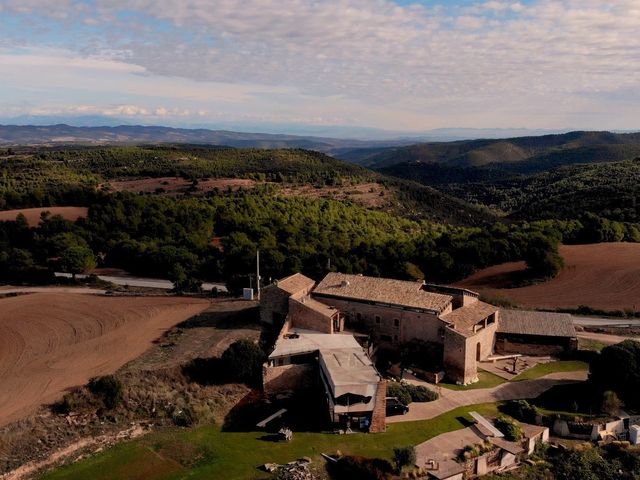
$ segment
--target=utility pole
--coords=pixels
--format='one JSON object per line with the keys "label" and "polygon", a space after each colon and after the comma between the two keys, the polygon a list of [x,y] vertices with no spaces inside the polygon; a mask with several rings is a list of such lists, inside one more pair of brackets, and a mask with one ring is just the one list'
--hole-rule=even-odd
{"label": "utility pole", "polygon": [[260,263],[259,248],[256,252],[256,275],[257,293],[257,297],[259,300],[260,296]]}

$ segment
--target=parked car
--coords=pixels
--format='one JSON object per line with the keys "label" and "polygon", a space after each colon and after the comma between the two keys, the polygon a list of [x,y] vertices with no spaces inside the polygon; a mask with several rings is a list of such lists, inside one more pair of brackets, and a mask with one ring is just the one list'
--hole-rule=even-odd
{"label": "parked car", "polygon": [[386,416],[400,415],[400,414],[404,415],[409,411],[409,407],[405,405],[401,402],[395,397],[386,397]]}

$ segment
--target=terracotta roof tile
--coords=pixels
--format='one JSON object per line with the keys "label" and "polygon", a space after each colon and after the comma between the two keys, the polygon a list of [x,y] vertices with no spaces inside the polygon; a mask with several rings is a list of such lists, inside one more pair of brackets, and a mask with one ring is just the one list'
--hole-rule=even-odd
{"label": "terracotta roof tile", "polygon": [[468,335],[475,333],[473,329],[475,325],[500,309],[498,307],[479,301],[478,301],[471,304],[461,307],[441,316],[440,318],[451,325],[455,330],[463,334]]}
{"label": "terracotta roof tile", "polygon": [[280,280],[277,283],[278,288],[287,292],[294,295],[302,291],[311,289],[315,284],[314,280],[299,273],[295,273],[295,274]]}
{"label": "terracotta roof tile", "polygon": [[380,303],[398,306],[428,310],[438,312],[442,311],[452,300],[452,296],[424,291],[421,283],[416,282],[331,272],[323,279],[314,290],[313,294],[330,296],[356,300]]}
{"label": "terracotta roof tile", "polygon": [[502,333],[526,335],[552,336],[563,337],[575,337],[576,334],[571,315],[567,314],[547,312],[539,312],[515,310],[507,310],[503,309],[501,312],[500,321],[497,332]]}

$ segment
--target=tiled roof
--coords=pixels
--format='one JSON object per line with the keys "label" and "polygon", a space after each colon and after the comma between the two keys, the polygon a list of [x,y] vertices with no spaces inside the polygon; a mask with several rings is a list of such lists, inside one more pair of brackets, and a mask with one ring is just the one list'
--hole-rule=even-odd
{"label": "tiled roof", "polygon": [[441,316],[440,318],[451,325],[455,330],[466,335],[474,334],[473,328],[475,325],[497,311],[498,311],[498,308],[484,302],[478,301],[471,304],[461,307]]}
{"label": "tiled roof", "polygon": [[453,300],[451,296],[423,291],[421,283],[416,282],[338,273],[332,272],[323,279],[314,290],[313,294],[330,296],[363,301],[373,302],[440,312]]}
{"label": "tiled roof", "polygon": [[277,285],[280,289],[285,291],[293,295],[302,291],[311,289],[315,283],[315,281],[299,273],[296,273],[292,275],[283,279],[277,281]]}
{"label": "tiled roof", "polygon": [[564,337],[575,337],[576,334],[571,315],[567,314],[547,312],[541,312],[514,310],[506,310],[501,310],[500,320],[497,332],[504,333],[526,335],[551,336]]}
{"label": "tiled roof", "polygon": [[337,313],[336,309],[328,305],[322,303],[318,301],[307,295],[297,298],[292,299],[305,307],[310,309],[328,318],[330,318]]}

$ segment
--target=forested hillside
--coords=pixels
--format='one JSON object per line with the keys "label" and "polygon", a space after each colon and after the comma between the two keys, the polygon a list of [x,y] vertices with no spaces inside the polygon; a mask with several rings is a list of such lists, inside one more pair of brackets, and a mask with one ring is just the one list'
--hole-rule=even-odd
{"label": "forested hillside", "polygon": [[408,146],[370,149],[357,149],[341,152],[340,158],[365,166],[378,169],[406,162],[436,163],[451,166],[474,167],[498,164],[499,168],[513,172],[532,173],[567,164],[626,160],[640,155],[640,133],[617,134],[608,132],[582,132],[578,131],[564,134],[524,137],[496,140],[471,140],[467,141],[423,143]]}
{"label": "forested hillside", "polygon": [[110,181],[156,177],[178,177],[193,182],[214,178],[234,178],[251,179],[259,186],[268,186],[271,192],[278,191],[281,185],[306,185],[321,189],[328,186],[342,188],[347,194],[354,185],[373,182],[379,184],[390,191],[390,199],[383,209],[414,219],[426,219],[464,225],[490,224],[495,218],[485,209],[480,209],[421,184],[385,176],[367,169],[338,160],[318,152],[295,149],[244,149],[192,146],[81,148],[83,147],[40,149],[30,148],[8,149],[0,153],[0,209],[72,204],[84,205],[95,197],[98,187],[108,188]]}

